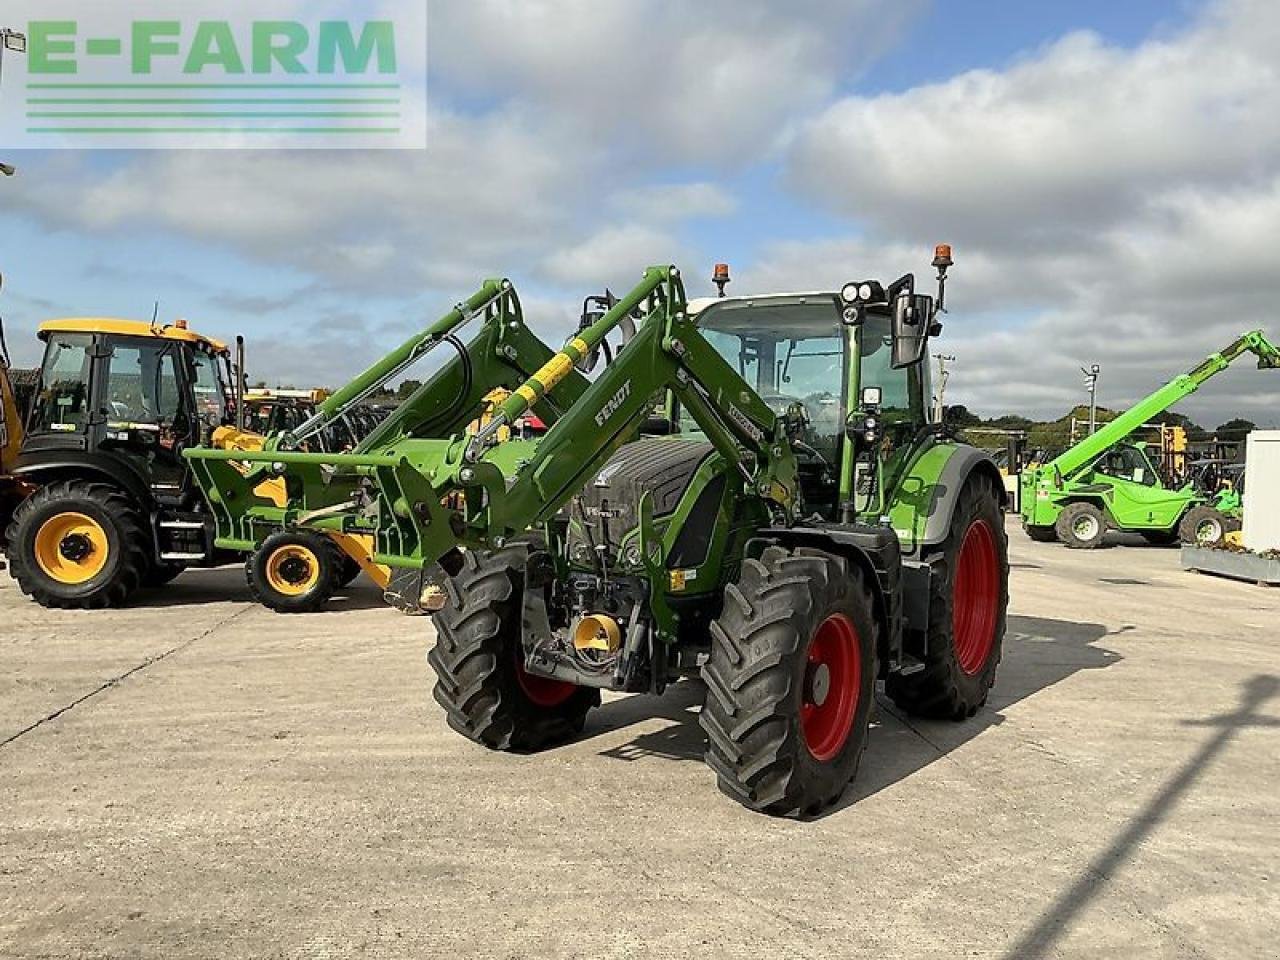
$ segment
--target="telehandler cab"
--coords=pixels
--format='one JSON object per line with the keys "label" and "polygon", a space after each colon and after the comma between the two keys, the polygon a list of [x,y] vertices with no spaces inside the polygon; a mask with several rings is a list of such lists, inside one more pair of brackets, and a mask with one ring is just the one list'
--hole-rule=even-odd
{"label": "telehandler cab", "polygon": [[[314,609],[327,592],[332,537],[364,563],[429,570],[444,589],[430,661],[437,674],[435,694],[454,730],[493,749],[530,750],[573,737],[604,690],[659,693],[681,677],[702,676],[707,757],[723,791],[755,810],[809,815],[834,802],[854,775],[866,741],[876,681],[904,710],[963,720],[984,704],[1000,658],[1008,593],[1001,478],[990,459],[931,422],[926,347],[937,332],[950,249],[938,248],[939,298],[917,293],[911,274],[889,284],[854,281],[839,291],[686,301],[679,271],[657,266],[622,300],[606,297],[558,353],[529,333],[510,282],[489,280],[474,296],[323,403],[314,421],[250,454],[196,448],[187,452],[216,519],[220,548],[255,551],[248,568],[267,602],[278,609]],[[352,454],[300,453],[299,443],[430,350],[445,344],[454,355]],[[531,410],[549,429],[539,438],[498,440],[503,429]],[[513,391],[477,433],[465,431],[497,387]],[[284,483],[284,506],[254,492],[270,480]],[[612,359],[593,382],[579,371],[602,353]],[[457,335],[470,320],[479,328],[466,344]],[[603,349],[614,331],[624,343]]]}
{"label": "telehandler cab", "polygon": [[189,566],[209,566],[237,559],[213,545],[213,527],[181,451],[200,442],[260,448],[263,439],[235,429],[234,377],[229,347],[189,330],[184,320],[165,327],[135,320],[69,319],[46,322],[37,331],[46,345],[38,383],[12,463],[6,446],[5,466],[22,496],[10,499],[0,520],[0,541],[21,590],[44,606],[87,609],[121,605],[139,586],[165,584]]}

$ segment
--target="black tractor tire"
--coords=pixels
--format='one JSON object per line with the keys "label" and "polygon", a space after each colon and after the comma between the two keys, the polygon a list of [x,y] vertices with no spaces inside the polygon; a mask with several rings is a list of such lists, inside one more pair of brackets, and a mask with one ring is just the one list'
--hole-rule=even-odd
{"label": "black tractor tire", "polygon": [[1227,534],[1240,529],[1240,521],[1230,517],[1213,507],[1204,504],[1193,507],[1186,512],[1179,523],[1178,536],[1182,543],[1186,545],[1212,547],[1220,546],[1225,542]]}
{"label": "black tractor tire", "polygon": [[1172,530],[1146,530],[1140,531],[1141,536],[1150,544],[1154,546],[1161,546],[1165,547],[1177,545],[1180,541],[1180,533],[1178,529]]}
{"label": "black tractor tire", "polygon": [[358,578],[362,571],[360,563],[338,547],[339,561],[335,569],[336,578],[335,583],[335,589],[344,589],[349,586]]}
{"label": "black tractor tire", "polygon": [[449,727],[471,740],[494,750],[530,752],[568,741],[582,732],[588,711],[601,704],[600,690],[536,676],[525,672],[522,626],[524,571],[532,547],[522,542],[490,552],[468,551],[463,554],[463,569],[445,581],[446,603],[432,618],[438,638],[427,659],[438,677],[432,695],[444,709]]}
{"label": "black tractor tire", "polygon": [[1007,537],[1003,523],[998,492],[987,477],[974,473],[964,484],[954,510],[946,541],[925,555],[934,569],[930,584],[929,621],[924,669],[911,673],[894,673],[886,679],[886,693],[898,707],[912,714],[933,719],[963,720],[973,716],[985,703],[1000,663],[1007,618],[1009,562]]}
{"label": "black tractor tire", "polygon": [[712,650],[701,672],[707,691],[699,721],[708,738],[705,760],[716,774],[720,790],[752,810],[781,816],[814,815],[837,800],[855,775],[867,741],[876,680],[879,631],[872,593],[861,571],[843,558],[817,551],[791,552],[770,546],[759,560],[745,559],[738,582],[727,586],[723,611],[711,628]]}
{"label": "black tractor tire", "polygon": [[305,613],[318,611],[333,597],[340,561],[340,550],[328,536],[314,531],[282,531],[271,535],[250,555],[245,564],[246,580],[254,598],[268,608],[280,613]]}
{"label": "black tractor tire", "polygon": [[96,609],[122,606],[138,588],[151,564],[152,543],[141,511],[132,499],[110,484],[84,481],[59,481],[40,488],[16,508],[6,534],[9,569],[22,591],[44,607],[67,609]]}
{"label": "black tractor tire", "polygon": [[1102,545],[1107,531],[1107,520],[1102,510],[1094,504],[1086,502],[1076,502],[1067,505],[1060,514],[1055,525],[1056,536],[1070,549],[1096,549]]}
{"label": "black tractor tire", "polygon": [[185,565],[168,563],[161,561],[151,563],[143,576],[142,587],[155,588],[162,587],[171,582],[186,569]]}
{"label": "black tractor tire", "polygon": [[1033,541],[1043,543],[1050,543],[1057,542],[1058,538],[1054,526],[1032,525],[1024,523],[1023,528],[1024,533]]}

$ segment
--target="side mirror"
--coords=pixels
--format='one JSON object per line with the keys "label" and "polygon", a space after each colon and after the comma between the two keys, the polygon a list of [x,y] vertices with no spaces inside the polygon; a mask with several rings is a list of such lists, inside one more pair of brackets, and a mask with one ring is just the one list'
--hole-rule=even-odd
{"label": "side mirror", "polygon": [[921,294],[905,293],[894,299],[892,321],[892,348],[891,365],[893,369],[901,369],[919,363],[924,357],[930,328],[934,314],[934,301],[932,297]]}

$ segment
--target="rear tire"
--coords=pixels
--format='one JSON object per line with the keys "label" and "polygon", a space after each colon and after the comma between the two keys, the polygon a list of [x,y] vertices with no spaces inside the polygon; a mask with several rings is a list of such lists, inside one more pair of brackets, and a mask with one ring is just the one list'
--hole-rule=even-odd
{"label": "rear tire", "polygon": [[1046,526],[1024,524],[1023,525],[1023,531],[1032,541],[1044,543],[1050,543],[1057,542],[1058,538],[1055,530],[1052,525]]}
{"label": "rear tire", "polygon": [[1102,511],[1092,503],[1076,502],[1067,505],[1059,516],[1055,526],[1057,536],[1069,549],[1095,549],[1102,545],[1107,529],[1106,519]]}
{"label": "rear tire", "polygon": [[153,549],[141,514],[133,500],[111,485],[81,481],[62,481],[43,486],[17,507],[6,535],[9,567],[21,590],[44,607],[67,609],[96,609],[122,606],[141,584]]}
{"label": "rear tire", "polygon": [[1190,509],[1183,517],[1179,525],[1178,532],[1181,542],[1188,545],[1210,547],[1222,546],[1226,539],[1226,534],[1240,529],[1240,522],[1212,507],[1205,505],[1200,505]]}
{"label": "rear tire", "polygon": [[815,814],[836,801],[854,777],[866,745],[877,672],[878,627],[871,592],[860,571],[843,558],[819,552],[793,553],[771,546],[759,560],[744,560],[740,580],[726,589],[723,613],[711,627],[712,651],[701,673],[708,692],[699,720],[709,740],[705,760],[716,773],[720,790],[752,810],[783,816]]}
{"label": "rear tire", "polygon": [[245,563],[246,580],[254,597],[266,607],[280,613],[302,613],[318,611],[330,600],[334,592],[339,562],[339,549],[327,535],[309,531],[283,531],[270,535]]}
{"label": "rear tire", "polygon": [[912,674],[893,674],[886,679],[886,692],[901,709],[926,718],[960,720],[973,716],[986,702],[1002,653],[1008,605],[1008,545],[1002,519],[998,494],[986,477],[974,474],[966,481],[954,510],[947,539],[930,558],[933,565],[925,668]]}
{"label": "rear tire", "polygon": [[601,703],[600,691],[526,673],[521,625],[525,568],[530,550],[529,544],[517,544],[492,552],[466,551],[463,555],[463,569],[445,582],[445,606],[432,616],[438,639],[427,659],[437,676],[433,697],[445,710],[449,726],[467,738],[497,751],[533,751],[572,739],[582,731],[588,711]]}

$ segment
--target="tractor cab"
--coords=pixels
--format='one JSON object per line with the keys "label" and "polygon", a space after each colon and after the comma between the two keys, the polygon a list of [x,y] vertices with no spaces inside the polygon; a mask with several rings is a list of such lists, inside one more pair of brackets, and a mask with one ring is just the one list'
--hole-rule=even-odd
{"label": "tractor cab", "polygon": [[37,333],[46,345],[39,386],[31,405],[22,459],[34,465],[62,454],[99,455],[143,480],[157,498],[177,503],[191,493],[181,452],[186,447],[210,441],[215,430],[232,425],[234,404],[229,349],[223,344],[190,331],[183,320],[165,328],[126,320],[71,319],[46,322]]}

